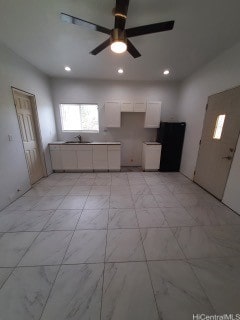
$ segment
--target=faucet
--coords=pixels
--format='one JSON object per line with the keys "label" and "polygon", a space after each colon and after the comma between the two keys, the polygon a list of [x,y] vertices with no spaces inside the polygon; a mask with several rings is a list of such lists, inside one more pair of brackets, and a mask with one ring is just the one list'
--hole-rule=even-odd
{"label": "faucet", "polygon": [[74,137],[77,138],[80,143],[82,140],[81,135],[76,136]]}

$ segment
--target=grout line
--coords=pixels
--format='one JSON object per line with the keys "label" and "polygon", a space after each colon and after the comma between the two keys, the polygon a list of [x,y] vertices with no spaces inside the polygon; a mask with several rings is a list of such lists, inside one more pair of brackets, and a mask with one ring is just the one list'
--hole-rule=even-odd
{"label": "grout line", "polygon": [[102,319],[102,307],[103,303],[104,287],[105,272],[106,262],[106,253],[107,247],[108,231],[109,217],[109,213],[110,209],[108,209],[107,227],[106,233],[106,237],[105,250],[103,262],[104,263],[103,266],[103,274],[102,287],[101,298],[100,315],[100,320]]}
{"label": "grout line", "polygon": [[[151,277],[150,271],[147,258],[145,247],[144,247],[142,235],[140,231],[140,227],[139,230],[140,238],[142,245],[146,264],[149,278],[151,286],[156,308],[159,320],[162,319],[161,314],[161,313],[158,307],[156,298],[154,290],[153,283]],[[135,213],[138,225],[139,227],[139,222],[138,217],[135,209]]]}

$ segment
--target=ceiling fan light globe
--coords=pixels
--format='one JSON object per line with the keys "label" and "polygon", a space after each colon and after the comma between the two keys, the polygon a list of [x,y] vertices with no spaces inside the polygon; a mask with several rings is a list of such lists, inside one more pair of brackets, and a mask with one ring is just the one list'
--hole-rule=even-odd
{"label": "ceiling fan light globe", "polygon": [[114,41],[111,45],[111,50],[114,52],[119,54],[125,52],[127,50],[127,46],[125,42],[121,41]]}

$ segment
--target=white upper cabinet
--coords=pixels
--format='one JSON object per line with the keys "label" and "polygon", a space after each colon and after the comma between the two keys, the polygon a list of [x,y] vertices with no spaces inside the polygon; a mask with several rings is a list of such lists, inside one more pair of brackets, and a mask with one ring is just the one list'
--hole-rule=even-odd
{"label": "white upper cabinet", "polygon": [[133,103],[131,102],[121,102],[121,112],[133,112]]}
{"label": "white upper cabinet", "polygon": [[144,127],[147,128],[158,128],[160,123],[161,111],[161,101],[158,101],[154,102],[147,102]]}
{"label": "white upper cabinet", "polygon": [[105,105],[105,126],[108,127],[114,127],[118,128],[121,127],[121,112],[120,103],[118,102],[106,102]]}
{"label": "white upper cabinet", "polygon": [[146,112],[146,103],[144,102],[134,102],[133,111],[136,112]]}

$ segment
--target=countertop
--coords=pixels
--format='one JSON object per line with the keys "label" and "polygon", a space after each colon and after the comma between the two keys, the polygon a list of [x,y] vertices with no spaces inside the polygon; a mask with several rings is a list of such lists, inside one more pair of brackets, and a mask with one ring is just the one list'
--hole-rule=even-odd
{"label": "countertop", "polygon": [[109,141],[101,142],[89,142],[77,143],[79,142],[73,143],[67,143],[64,141],[58,141],[54,142],[48,144],[50,145],[121,145],[121,142],[113,142]]}
{"label": "countertop", "polygon": [[144,144],[149,145],[162,145],[160,143],[156,142],[143,142]]}

